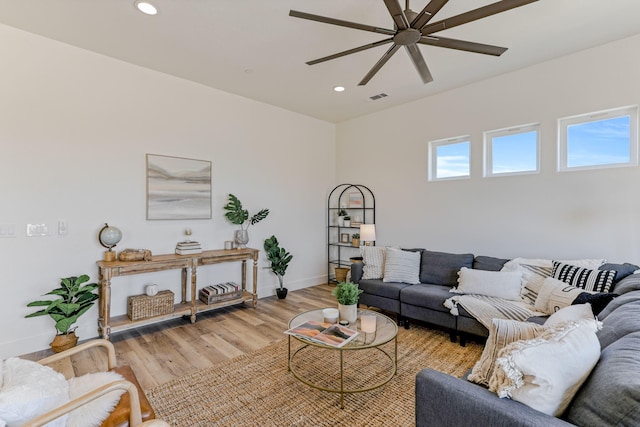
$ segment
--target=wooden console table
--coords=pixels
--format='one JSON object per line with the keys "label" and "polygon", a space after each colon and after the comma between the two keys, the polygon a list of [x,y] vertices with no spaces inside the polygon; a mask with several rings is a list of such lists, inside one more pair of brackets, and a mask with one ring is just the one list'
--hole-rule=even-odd
{"label": "wooden console table", "polygon": [[[259,250],[250,248],[241,249],[204,251],[198,254],[184,255],[167,254],[154,256],[148,261],[135,261],[131,262],[115,261],[111,262],[101,261],[97,262],[99,270],[99,306],[98,331],[101,337],[107,339],[112,332],[128,329],[147,324],[182,316],[190,316],[191,322],[195,324],[197,312],[213,310],[251,300],[254,309],[257,302],[257,267]],[[133,321],[125,314],[111,318],[111,279],[115,277],[163,271],[181,268],[181,302],[174,305],[174,311],[168,314]],[[197,267],[202,266],[237,261],[242,261],[242,293],[239,298],[213,303],[209,305],[199,302],[197,287]],[[247,260],[253,260],[253,286],[252,293],[248,291],[246,286],[247,272]],[[190,270],[190,291],[187,293],[188,270]]]}

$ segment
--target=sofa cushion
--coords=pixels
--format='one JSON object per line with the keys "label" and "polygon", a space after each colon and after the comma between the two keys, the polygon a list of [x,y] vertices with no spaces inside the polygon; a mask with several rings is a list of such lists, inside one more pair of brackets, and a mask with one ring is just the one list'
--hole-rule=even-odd
{"label": "sofa cushion", "polygon": [[635,292],[631,294],[627,294],[617,297],[610,305],[621,303],[618,307],[604,318],[602,328],[597,334],[603,349],[607,347],[616,341],[627,335],[638,331],[640,323],[640,292]]}
{"label": "sofa cushion", "polygon": [[394,282],[412,284],[420,283],[419,277],[421,256],[419,252],[401,250],[396,248],[388,247],[386,250],[383,277],[383,282]]}
{"label": "sofa cushion", "polygon": [[463,267],[471,268],[473,266],[474,254],[456,254],[426,250],[422,252],[420,274],[420,282],[425,284],[446,285],[452,286],[456,284],[457,280],[457,272]]}
{"label": "sofa cushion", "polygon": [[617,272],[614,279],[612,288],[620,281],[633,273],[640,268],[639,266],[632,264],[628,263],[620,264],[609,263],[605,263],[597,269],[602,270],[613,270]]}
{"label": "sofa cushion", "polygon": [[600,354],[600,346],[596,335],[597,323],[591,319],[585,321],[565,323],[555,328],[550,328],[535,339],[515,342],[502,349],[496,362],[496,368],[490,380],[490,390],[497,392],[499,397],[508,397],[549,415],[559,416],[563,413],[598,361]]}
{"label": "sofa cushion", "polygon": [[515,341],[531,339],[536,337],[542,333],[546,328],[544,326],[533,323],[513,320],[494,318],[492,322],[483,352],[480,359],[476,362],[467,380],[487,386],[494,370],[496,360],[498,353],[501,349]]}
{"label": "sofa cushion", "polygon": [[385,253],[385,248],[376,246],[362,246],[360,249],[363,260],[363,272],[362,279],[382,279],[384,273]]}
{"label": "sofa cushion", "polygon": [[454,293],[484,295],[518,301],[522,300],[520,296],[521,291],[522,273],[518,271],[512,272],[491,271],[477,270],[462,267],[458,273],[458,282]]}
{"label": "sofa cushion", "polygon": [[401,290],[400,295],[401,302],[407,304],[442,312],[449,312],[449,309],[444,306],[444,301],[451,297],[450,286],[438,285],[415,284],[417,285],[408,285]]}
{"label": "sofa cushion", "polygon": [[364,280],[364,279],[359,282],[359,288],[367,294],[398,300],[400,299],[400,291],[404,288],[411,285],[400,283],[385,283],[380,279]]}
{"label": "sofa cushion", "polygon": [[586,289],[586,291],[605,292],[609,292],[616,274],[616,270],[606,270],[590,269],[577,266],[557,261],[554,261],[552,275],[553,277],[578,288]]}
{"label": "sofa cushion", "polygon": [[[635,332],[630,334],[612,344],[601,352],[599,361],[589,377],[572,401],[565,415],[566,419],[575,425],[586,426],[640,426],[640,360],[640,330]],[[636,328],[639,323],[635,322]]]}
{"label": "sofa cushion", "polygon": [[509,261],[508,259],[504,259],[486,256],[475,256],[473,264],[473,269],[479,270],[496,271],[500,271],[505,263]]}

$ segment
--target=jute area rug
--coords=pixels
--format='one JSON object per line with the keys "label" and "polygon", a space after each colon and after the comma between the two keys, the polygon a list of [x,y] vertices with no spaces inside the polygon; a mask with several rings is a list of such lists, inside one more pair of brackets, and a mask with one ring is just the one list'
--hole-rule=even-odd
{"label": "jute area rug", "polygon": [[[158,416],[174,426],[263,426],[411,426],[415,424],[415,376],[422,369],[427,367],[459,377],[463,376],[481,356],[483,346],[470,341],[465,348],[450,342],[448,333],[413,325],[410,330],[398,329],[398,374],[384,386],[370,391],[345,395],[345,409],[340,409],[339,394],[322,391],[310,387],[297,380],[287,368],[287,338],[257,351],[177,379],[147,391],[147,395]],[[388,371],[392,363],[373,349],[345,352],[345,384],[357,388]],[[337,386],[339,368],[337,351],[315,348],[301,352],[296,366],[324,385]],[[393,355],[393,342],[383,347]]]}

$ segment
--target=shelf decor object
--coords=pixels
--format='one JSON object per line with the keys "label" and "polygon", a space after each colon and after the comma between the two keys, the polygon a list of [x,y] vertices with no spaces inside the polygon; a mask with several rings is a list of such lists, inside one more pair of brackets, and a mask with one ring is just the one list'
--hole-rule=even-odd
{"label": "shelf decor object", "polygon": [[[362,240],[361,224],[375,224],[375,198],[373,193],[367,186],[356,184],[340,184],[331,190],[327,202],[327,283],[334,284],[339,282],[336,273],[341,268],[351,268],[352,258],[361,256],[359,244],[354,246],[351,236],[358,232]],[[350,222],[344,221],[348,217]]]}
{"label": "shelf decor object", "polygon": [[116,260],[116,252],[113,251],[113,249],[120,241],[122,237],[122,232],[118,228],[109,226],[108,223],[105,223],[98,233],[98,239],[100,244],[104,247],[108,249],[104,254],[104,261],[111,262]]}
{"label": "shelf decor object", "polygon": [[370,246],[376,239],[376,233],[375,224],[361,224],[360,227],[360,239],[366,246]]}

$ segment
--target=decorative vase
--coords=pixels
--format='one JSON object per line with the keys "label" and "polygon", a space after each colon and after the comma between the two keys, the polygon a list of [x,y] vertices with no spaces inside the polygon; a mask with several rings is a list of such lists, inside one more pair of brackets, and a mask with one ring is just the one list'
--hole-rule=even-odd
{"label": "decorative vase", "polygon": [[236,230],[234,234],[234,240],[238,248],[246,248],[246,244],[248,243],[249,239],[248,230],[240,229],[242,230]]}
{"label": "decorative vase", "polygon": [[76,346],[78,339],[74,332],[69,332],[68,334],[56,335],[52,342],[49,344],[54,352],[58,353]]}
{"label": "decorative vase", "polygon": [[352,241],[352,246],[357,247],[361,246],[360,245],[360,239],[358,238],[353,238]]}
{"label": "decorative vase", "polygon": [[357,304],[347,305],[338,304],[339,316],[340,320],[347,320],[350,324],[356,322],[357,318]]}
{"label": "decorative vase", "polygon": [[287,295],[288,289],[286,288],[276,288],[276,292],[278,299],[285,299]]}
{"label": "decorative vase", "polygon": [[339,227],[343,227],[344,225],[344,216],[338,216],[338,218],[337,223]]}

